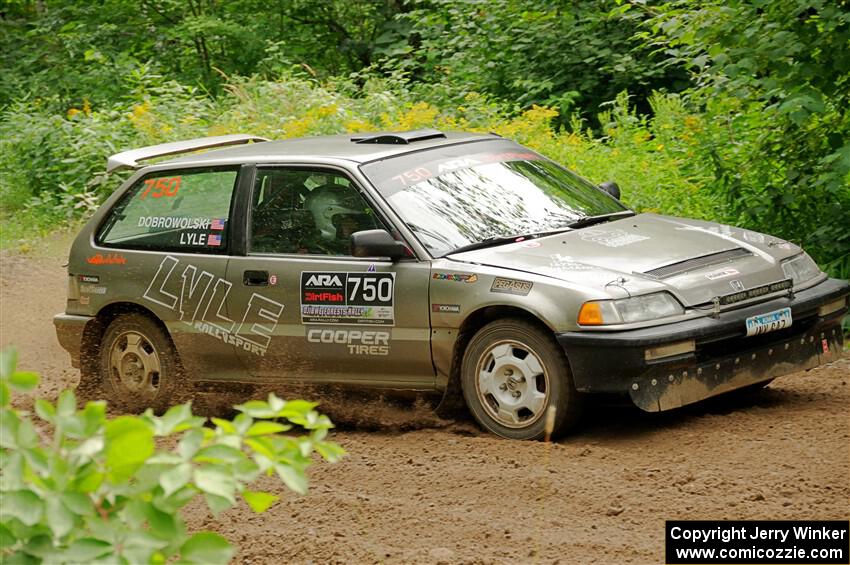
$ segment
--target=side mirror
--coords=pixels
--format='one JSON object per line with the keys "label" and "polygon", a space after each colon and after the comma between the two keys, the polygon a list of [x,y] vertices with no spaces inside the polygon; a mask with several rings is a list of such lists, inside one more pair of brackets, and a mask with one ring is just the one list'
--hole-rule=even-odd
{"label": "side mirror", "polygon": [[599,188],[610,195],[619,200],[621,195],[620,189],[616,182],[612,181],[607,181],[599,184]]}
{"label": "side mirror", "polygon": [[356,232],[350,235],[350,244],[351,254],[356,257],[388,257],[393,261],[413,255],[404,243],[395,240],[386,230],[380,229],[373,229]]}

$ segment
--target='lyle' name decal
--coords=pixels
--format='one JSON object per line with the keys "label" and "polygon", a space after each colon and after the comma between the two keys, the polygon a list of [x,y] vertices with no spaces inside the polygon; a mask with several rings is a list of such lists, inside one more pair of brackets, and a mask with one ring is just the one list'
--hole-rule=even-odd
{"label": "'lyle' name decal", "polygon": [[170,255],[164,258],[144,294],[143,298],[175,312],[181,321],[201,332],[208,334],[226,343],[254,354],[265,356],[273,332],[282,314],[284,305],[259,294],[252,294],[239,321],[227,317],[225,305],[232,286],[230,282],[205,271],[200,271],[193,265],[184,263]]}

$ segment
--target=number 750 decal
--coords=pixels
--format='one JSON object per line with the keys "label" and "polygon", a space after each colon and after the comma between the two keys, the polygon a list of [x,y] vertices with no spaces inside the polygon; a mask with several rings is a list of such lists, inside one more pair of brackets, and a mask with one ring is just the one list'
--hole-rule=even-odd
{"label": "number 750 decal", "polygon": [[148,179],[144,181],[145,189],[140,195],[140,199],[145,199],[149,194],[152,198],[169,197],[173,197],[178,193],[181,182],[181,176],[155,179]]}

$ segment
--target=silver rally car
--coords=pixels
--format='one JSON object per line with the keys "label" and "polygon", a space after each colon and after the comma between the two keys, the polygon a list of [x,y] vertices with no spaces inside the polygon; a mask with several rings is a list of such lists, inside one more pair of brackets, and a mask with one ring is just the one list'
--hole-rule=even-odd
{"label": "silver rally car", "polygon": [[[198,383],[319,383],[442,393],[445,401],[462,397],[474,417],[486,429],[507,438],[530,439],[543,437],[550,406],[554,408],[555,434],[575,424],[587,393],[621,393],[645,411],[669,410],[735,389],[761,386],[780,375],[817,366],[842,355],[841,321],[848,308],[849,283],[828,278],[800,247],[776,237],[709,222],[635,213],[619,202],[619,189],[612,183],[596,186],[531,150],[498,136],[420,130],[271,141],[246,135],[221,136],[142,148],[110,157],[107,170],[139,169],[110,197],[79,234],[70,251],[67,311],[54,317],[58,338],[82,372],[81,386],[130,410],[165,408]],[[219,147],[140,168],[141,160]]]}

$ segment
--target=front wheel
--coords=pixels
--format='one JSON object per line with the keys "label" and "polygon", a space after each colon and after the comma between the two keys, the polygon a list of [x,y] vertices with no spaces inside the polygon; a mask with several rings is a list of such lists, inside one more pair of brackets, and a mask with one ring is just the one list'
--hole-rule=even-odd
{"label": "front wheel", "polygon": [[111,403],[129,412],[139,412],[149,407],[160,413],[175,401],[174,397],[180,373],[176,352],[170,340],[163,330],[150,318],[141,314],[122,314],[111,322],[105,332],[101,343],[100,362],[102,385]]}
{"label": "front wheel", "polygon": [[473,416],[487,430],[503,437],[513,439],[541,439],[545,436],[546,411],[553,405],[556,411],[553,435],[562,434],[577,421],[581,406],[581,397],[575,389],[564,353],[551,336],[534,325],[523,320],[507,319],[493,322],[479,330],[471,340],[464,355],[461,371],[461,380],[466,403]]}

